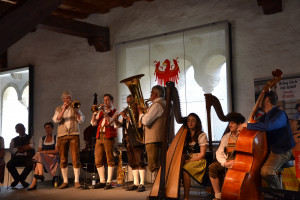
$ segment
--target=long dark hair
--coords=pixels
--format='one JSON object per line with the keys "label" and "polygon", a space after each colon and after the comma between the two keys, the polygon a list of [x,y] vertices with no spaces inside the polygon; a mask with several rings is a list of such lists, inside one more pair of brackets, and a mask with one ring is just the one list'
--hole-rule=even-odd
{"label": "long dark hair", "polygon": [[191,137],[191,134],[189,130],[188,130],[186,138],[187,142],[189,143],[193,141],[197,141],[199,136],[203,131],[202,130],[202,123],[198,115],[194,113],[190,113],[187,118],[185,126],[188,127],[187,125],[187,121],[190,116],[192,116],[196,118],[196,122],[195,133],[193,137]]}

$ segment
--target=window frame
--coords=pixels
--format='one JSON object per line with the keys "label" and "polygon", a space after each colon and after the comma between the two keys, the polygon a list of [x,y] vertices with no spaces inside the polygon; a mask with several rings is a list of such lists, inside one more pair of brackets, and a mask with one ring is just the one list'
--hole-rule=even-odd
{"label": "window frame", "polygon": [[[8,73],[11,73],[20,71],[24,70],[28,70],[28,81],[22,86],[21,91],[20,89],[21,94],[17,94],[22,96],[24,90],[28,85],[29,87],[29,93],[28,98],[29,96],[28,109],[28,122],[27,127],[28,127],[26,131],[27,134],[32,136],[34,134],[33,127],[33,101],[34,97],[33,95],[34,87],[33,89],[34,84],[33,82],[34,78],[33,76],[34,72],[33,69],[34,69],[33,65],[29,65],[31,64],[23,66],[18,67],[4,68],[0,69],[0,75]],[[3,87],[4,88],[0,90],[1,94],[1,99],[3,99],[3,95],[5,91],[8,87],[11,87],[16,88],[14,83],[9,83]],[[2,111],[3,101],[1,101],[1,109],[0,107],[1,114],[0,119],[2,122]],[[1,133],[2,131],[2,124],[0,128],[1,129]],[[0,135],[4,138],[2,133],[2,135]],[[4,148],[7,149],[9,148]]]}

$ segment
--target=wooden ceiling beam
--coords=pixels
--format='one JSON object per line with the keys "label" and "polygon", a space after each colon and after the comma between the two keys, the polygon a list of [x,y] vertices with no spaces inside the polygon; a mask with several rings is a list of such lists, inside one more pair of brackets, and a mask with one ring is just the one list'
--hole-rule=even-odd
{"label": "wooden ceiling beam", "polygon": [[15,5],[7,2],[0,1],[0,16],[6,12],[7,10],[12,9],[10,8],[14,6]]}
{"label": "wooden ceiling beam", "polygon": [[49,17],[40,24],[37,28],[45,29],[48,30],[61,33],[70,35],[78,37],[86,38],[88,41],[89,45],[93,45],[97,51],[101,52],[105,52],[110,50],[110,37],[109,28],[107,27],[103,27],[75,20],[67,19],[62,17],[50,15],[52,16]]}
{"label": "wooden ceiling beam", "polygon": [[[85,0],[65,0],[63,4],[61,6],[62,9],[69,9],[67,10],[74,8],[74,12],[77,8],[78,9],[82,12],[88,13],[90,14],[94,13],[105,14],[109,12],[111,8],[111,5],[115,3],[115,2],[111,1],[108,5],[106,1],[97,1],[91,0],[93,1]],[[120,6],[117,1],[115,7]],[[66,8],[67,7],[69,8]]]}
{"label": "wooden ceiling beam", "polygon": [[106,1],[84,0],[65,0],[63,4],[60,7],[60,9],[68,10],[72,10],[75,12],[89,13],[90,14],[94,13],[105,14],[109,12],[112,9],[120,6],[126,8],[132,6],[135,2],[140,1],[142,1],[151,2],[155,0],[116,0],[112,1],[110,0]]}
{"label": "wooden ceiling beam", "polygon": [[130,0],[125,0],[118,2],[121,7],[126,8],[132,6],[134,3],[134,1]]}
{"label": "wooden ceiling beam", "polygon": [[68,10],[58,8],[58,9],[51,13],[53,14],[51,15],[62,16],[65,18],[74,19],[84,19],[88,17],[89,15],[89,13],[84,13],[76,12]]}
{"label": "wooden ceiling beam", "polygon": [[83,13],[97,13],[98,11],[101,7],[97,8],[97,4],[91,4],[91,3],[79,0],[65,0],[63,4],[59,7],[64,10],[66,5],[69,9],[71,9],[75,11],[79,11]]}
{"label": "wooden ceiling beam", "polygon": [[282,0],[257,0],[259,6],[262,6],[263,10],[263,13],[267,15],[274,14],[280,12],[282,12]]}
{"label": "wooden ceiling beam", "polygon": [[49,16],[51,12],[55,10],[64,0],[25,0],[27,1],[22,1],[15,6],[10,12],[4,14],[0,19],[0,55],[4,52],[12,45],[27,34],[29,32],[33,30],[38,24]]}

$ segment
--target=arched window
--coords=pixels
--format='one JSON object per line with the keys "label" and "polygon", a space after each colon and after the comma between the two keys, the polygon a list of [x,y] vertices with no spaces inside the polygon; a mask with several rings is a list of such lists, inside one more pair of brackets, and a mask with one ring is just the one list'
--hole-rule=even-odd
{"label": "arched window", "polygon": [[32,86],[31,88],[32,82],[31,82],[33,75],[33,66],[29,65],[24,67],[11,68],[3,70],[0,70],[0,134],[4,139],[5,144],[5,148],[9,148],[9,145],[12,138],[13,138],[19,135],[15,131],[15,126],[17,123],[21,123],[25,126],[27,134],[31,135],[33,134],[32,123]]}
{"label": "arched window", "polygon": [[9,148],[10,140],[18,135],[15,131],[15,125],[18,123],[23,123],[27,131],[28,119],[28,103],[27,103],[29,98],[28,93],[28,86],[23,90],[22,94],[22,98],[19,98],[17,91],[14,87],[10,86],[4,91],[3,95],[3,99],[2,120],[2,137],[4,138],[5,144],[5,148]]}
{"label": "arched window", "polygon": [[[191,112],[198,114],[202,122],[203,131],[208,133],[205,94],[211,94],[217,97],[221,103],[224,114],[232,110],[231,78],[230,55],[230,41],[229,26],[228,22],[223,21],[188,29],[137,40],[119,43],[116,45],[117,59],[117,79],[120,80],[139,74],[144,74],[140,81],[142,92],[145,98],[150,97],[151,88],[156,84],[163,85],[166,81],[170,80],[174,82],[179,94],[181,106],[181,112],[183,116],[187,116]],[[212,141],[220,140],[228,123],[222,122],[217,116],[213,108],[211,114]],[[119,98],[118,107],[123,108],[127,106],[126,97],[129,91],[125,84],[119,84],[117,87]],[[177,131],[181,125],[175,124],[175,130]],[[119,131],[119,139],[122,137]]]}

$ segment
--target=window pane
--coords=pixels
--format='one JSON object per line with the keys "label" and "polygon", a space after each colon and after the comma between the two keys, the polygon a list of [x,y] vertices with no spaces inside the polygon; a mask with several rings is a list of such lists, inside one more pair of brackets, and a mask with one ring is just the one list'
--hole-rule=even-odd
{"label": "window pane", "polygon": [[[27,131],[28,121],[28,112],[27,107],[22,104],[18,99],[18,96],[15,88],[13,87],[8,87],[4,92],[3,98],[3,102],[2,125],[2,137],[4,138],[5,144],[5,148],[9,148],[9,146],[11,139],[19,135],[15,132],[15,125],[18,123],[23,123]],[[28,94],[27,97],[28,99]]]}

